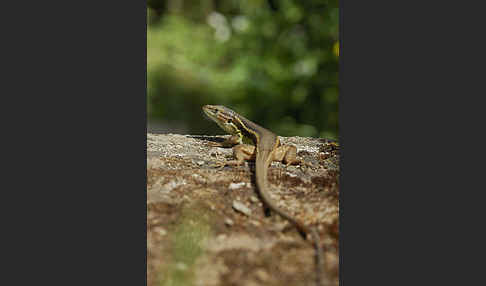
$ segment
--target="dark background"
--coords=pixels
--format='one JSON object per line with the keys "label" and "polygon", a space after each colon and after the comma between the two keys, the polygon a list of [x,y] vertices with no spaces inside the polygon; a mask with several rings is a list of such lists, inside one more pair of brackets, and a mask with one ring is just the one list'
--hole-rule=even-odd
{"label": "dark background", "polygon": [[294,0],[272,1],[254,0],[250,1],[184,0],[149,0],[147,8],[147,111],[149,132],[169,132],[191,134],[222,133],[215,124],[202,118],[201,106],[205,104],[220,104],[231,108],[257,123],[283,136],[306,136],[338,139],[338,130],[339,10],[337,0],[324,0],[300,1]]}

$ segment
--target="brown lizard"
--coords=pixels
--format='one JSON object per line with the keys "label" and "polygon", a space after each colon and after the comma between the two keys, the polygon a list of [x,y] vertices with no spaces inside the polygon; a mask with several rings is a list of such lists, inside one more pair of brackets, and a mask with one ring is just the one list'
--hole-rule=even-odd
{"label": "brown lizard", "polygon": [[[316,254],[317,285],[321,285],[322,281],[323,262],[322,251],[319,235],[314,228],[310,229],[305,225],[277,206],[274,201],[270,197],[267,177],[268,169],[272,161],[280,161],[288,165],[306,163],[296,157],[297,150],[295,146],[287,145],[281,145],[278,136],[272,132],[258,125],[242,116],[230,109],[220,105],[205,105],[203,108],[204,113],[224,130],[232,136],[223,142],[218,144],[213,144],[214,146],[227,147],[233,147],[234,160],[223,163],[222,166],[229,165],[240,165],[246,160],[255,160],[256,174],[256,183],[263,201],[268,208],[291,222],[306,240],[309,234],[314,242]],[[243,139],[247,139],[253,142],[254,145],[243,144]]]}

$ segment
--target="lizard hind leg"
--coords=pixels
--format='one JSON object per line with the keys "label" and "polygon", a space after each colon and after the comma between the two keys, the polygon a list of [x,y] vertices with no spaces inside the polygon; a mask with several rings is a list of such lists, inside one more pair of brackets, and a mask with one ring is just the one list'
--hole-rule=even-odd
{"label": "lizard hind leg", "polygon": [[275,161],[279,161],[287,165],[287,166],[292,165],[297,165],[302,163],[302,160],[301,160],[297,158],[297,150],[295,146],[289,145],[280,145],[275,151],[273,160]]}
{"label": "lizard hind leg", "polygon": [[276,161],[280,161],[285,164],[286,164],[287,168],[290,165],[304,165],[307,167],[315,167],[310,163],[305,161],[298,158],[297,155],[297,149],[295,146],[289,145],[282,145],[277,148],[275,153],[274,156],[274,160]]}

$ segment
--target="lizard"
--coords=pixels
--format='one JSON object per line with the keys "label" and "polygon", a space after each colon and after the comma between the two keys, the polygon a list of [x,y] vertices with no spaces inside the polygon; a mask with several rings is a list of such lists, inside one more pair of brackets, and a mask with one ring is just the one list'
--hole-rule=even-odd
{"label": "lizard", "polygon": [[[233,147],[233,154],[235,160],[228,161],[221,164],[221,168],[227,165],[234,165],[239,166],[246,160],[255,160],[255,168],[256,184],[260,195],[264,203],[269,209],[291,222],[297,229],[304,239],[308,240],[309,234],[312,238],[316,252],[316,264],[317,274],[316,279],[317,285],[320,285],[322,280],[323,259],[319,236],[316,230],[308,227],[277,206],[275,202],[270,198],[267,176],[269,167],[273,161],[281,161],[287,165],[302,164],[312,165],[297,158],[297,150],[295,146],[289,145],[282,145],[278,136],[271,131],[262,127],[223,105],[204,105],[202,108],[204,113],[219,126],[232,136],[220,143],[213,143],[212,146],[227,147]],[[243,144],[244,141],[253,143],[255,145]]]}

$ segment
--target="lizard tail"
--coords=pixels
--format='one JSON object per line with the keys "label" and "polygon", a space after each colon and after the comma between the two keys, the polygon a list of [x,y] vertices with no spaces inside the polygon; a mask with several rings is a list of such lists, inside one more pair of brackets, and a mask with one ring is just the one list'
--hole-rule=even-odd
{"label": "lizard tail", "polygon": [[264,202],[270,209],[272,211],[283,217],[295,225],[301,235],[307,240],[307,234],[310,234],[312,238],[315,250],[316,278],[316,285],[321,286],[324,281],[324,263],[322,254],[323,252],[320,242],[320,236],[315,228],[310,229],[295,219],[288,213],[280,209],[270,197],[267,184],[267,172],[272,160],[272,151],[266,150],[257,150],[255,162],[256,170],[256,183],[261,197]]}
{"label": "lizard tail", "polygon": [[274,201],[271,198],[269,194],[267,183],[268,182],[267,177],[268,168],[272,161],[272,151],[266,150],[257,150],[255,162],[256,170],[256,183],[259,190],[260,195],[265,204],[270,208],[270,210],[278,214],[286,219],[295,225],[301,235],[306,239],[306,234],[310,233],[307,227],[298,221],[289,214],[278,207]]}

